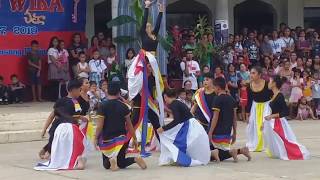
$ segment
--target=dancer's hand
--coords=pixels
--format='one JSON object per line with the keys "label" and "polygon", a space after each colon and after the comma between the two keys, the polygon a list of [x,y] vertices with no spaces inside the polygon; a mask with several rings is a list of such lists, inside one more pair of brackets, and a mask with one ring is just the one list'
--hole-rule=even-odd
{"label": "dancer's hand", "polygon": [[208,133],[209,142],[211,143],[212,138],[213,134],[213,131],[210,130]]}
{"label": "dancer's hand", "polygon": [[159,12],[164,12],[165,8],[163,4],[159,3],[158,4],[158,8]]}
{"label": "dancer's hand", "polygon": [[42,130],[41,134],[41,138],[44,138],[45,136],[46,130]]}
{"label": "dancer's hand", "polygon": [[149,8],[151,5],[151,1],[149,0],[145,0],[145,8]]}
{"label": "dancer's hand", "polygon": [[234,134],[232,135],[232,139],[231,143],[232,145],[235,144],[236,140],[236,134]]}
{"label": "dancer's hand", "polygon": [[161,127],[157,129],[158,134],[160,134],[164,132],[164,129]]}
{"label": "dancer's hand", "polygon": [[268,116],[267,117],[266,115],[265,120],[269,120],[268,121],[272,119],[272,116],[270,115]]}
{"label": "dancer's hand", "polygon": [[132,140],[135,151],[136,150],[138,150],[139,146],[139,145],[136,138],[133,138],[133,142]]}
{"label": "dancer's hand", "polygon": [[93,144],[95,146],[96,150],[98,150],[99,152],[100,149],[98,145],[98,140],[99,139],[95,138]]}

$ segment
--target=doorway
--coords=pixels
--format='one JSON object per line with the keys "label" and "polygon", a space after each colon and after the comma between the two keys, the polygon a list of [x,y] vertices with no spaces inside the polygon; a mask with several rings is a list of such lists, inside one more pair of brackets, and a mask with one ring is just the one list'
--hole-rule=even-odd
{"label": "doorway", "polygon": [[239,33],[245,27],[250,29],[253,30],[253,29],[263,33],[272,32],[273,29],[276,28],[277,20],[277,16],[276,11],[272,5],[264,2],[260,0],[248,0],[244,2],[239,4],[234,7],[234,22],[235,32]]}
{"label": "doorway", "polygon": [[112,29],[108,28],[107,27],[107,22],[111,20],[112,18],[111,0],[107,0],[95,5],[94,10],[95,34],[99,33],[97,32],[103,32],[107,38],[112,36]]}

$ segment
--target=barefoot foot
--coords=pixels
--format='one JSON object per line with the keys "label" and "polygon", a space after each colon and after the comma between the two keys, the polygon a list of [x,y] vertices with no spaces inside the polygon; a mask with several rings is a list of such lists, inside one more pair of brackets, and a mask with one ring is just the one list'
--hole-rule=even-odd
{"label": "barefoot foot", "polygon": [[141,169],[146,169],[147,167],[147,166],[144,160],[140,157],[136,157],[135,160],[135,161],[139,166]]}
{"label": "barefoot foot", "polygon": [[247,156],[247,160],[250,161],[251,161],[252,157],[251,156],[248,148],[246,147],[240,149],[240,153],[244,155],[246,158]]}
{"label": "barefoot foot", "polygon": [[238,150],[237,149],[233,149],[229,151],[230,154],[234,160],[234,163],[237,163],[238,161],[238,156],[237,158],[238,152],[237,153]]}
{"label": "barefoot foot", "polygon": [[220,150],[216,149],[212,151],[211,152],[211,157],[216,160],[217,163],[220,163],[219,152],[219,151]]}
{"label": "barefoot foot", "polygon": [[112,158],[108,161],[110,161],[110,165],[112,165],[110,167],[111,171],[115,171],[119,170],[119,168],[115,159],[113,158]]}

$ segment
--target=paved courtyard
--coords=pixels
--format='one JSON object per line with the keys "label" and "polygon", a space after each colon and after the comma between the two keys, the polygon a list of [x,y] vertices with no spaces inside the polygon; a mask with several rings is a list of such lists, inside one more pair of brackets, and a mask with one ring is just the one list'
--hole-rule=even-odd
{"label": "paved courtyard", "polygon": [[[0,144],[0,180],[32,180],[37,179],[42,180],[66,180],[70,179],[95,180],[103,180],[107,179],[118,180],[137,180],[147,179],[166,180],[170,179],[181,180],[208,180],[213,180],[217,179],[222,180],[250,180],[254,179],[261,180],[286,179],[303,180],[320,180],[320,121],[313,121],[312,120],[303,122],[297,121],[290,121],[291,124],[300,142],[306,146],[311,151],[312,159],[305,161],[284,161],[268,158],[265,153],[252,153],[253,161],[247,162],[242,156],[237,164],[230,161],[223,162],[219,164],[212,163],[207,166],[186,168],[176,167],[161,167],[157,166],[159,153],[154,153],[152,157],[146,159],[148,169],[144,171],[141,170],[135,165],[125,170],[114,172],[104,170],[101,163],[101,156],[97,151],[89,155],[87,169],[83,171],[38,172],[33,170],[33,166],[38,162],[37,154],[39,150],[46,142],[41,141],[6,144]],[[245,144],[245,135],[244,137],[245,124],[239,122],[239,137],[236,146],[241,146]],[[37,110],[43,112],[50,110],[51,104],[46,104],[45,106],[37,105]],[[14,110],[11,108],[0,108],[1,113],[6,109],[5,113],[14,113]],[[25,112],[36,112],[20,106],[18,107]]]}

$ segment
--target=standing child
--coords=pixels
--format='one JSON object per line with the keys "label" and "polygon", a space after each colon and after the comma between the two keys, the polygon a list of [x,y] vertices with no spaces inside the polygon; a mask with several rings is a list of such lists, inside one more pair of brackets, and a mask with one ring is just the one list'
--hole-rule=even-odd
{"label": "standing child", "polygon": [[[102,152],[103,163],[104,169],[110,169],[114,171],[118,170],[119,168],[123,169],[135,163],[137,163],[142,169],[146,169],[147,167],[144,161],[141,157],[126,157],[130,138],[132,137],[136,149],[138,145],[134,129],[130,117],[130,108],[125,104],[119,100],[120,90],[120,84],[116,82],[112,82],[108,84],[109,88],[108,92],[109,96],[109,100],[103,102],[99,108],[98,112],[98,116],[96,134],[96,140],[95,144],[99,146],[100,151]],[[130,137],[127,136],[127,130],[129,131]]]}
{"label": "standing child", "polygon": [[[320,104],[320,80],[319,73],[314,73],[311,89],[312,89],[313,108],[314,112],[316,112],[316,108],[317,110]],[[316,113],[316,116],[318,116],[318,113]]]}
{"label": "standing child", "polygon": [[301,72],[299,69],[295,69],[294,71],[294,75],[291,79],[290,81],[292,90],[291,89],[291,94],[289,98],[289,115],[292,119],[293,118],[297,115],[294,114],[294,109],[296,109],[298,105],[299,99],[303,96],[302,91],[303,80],[301,77]]}
{"label": "standing child", "polygon": [[98,107],[99,102],[101,102],[101,96],[102,92],[99,88],[95,81],[90,81],[90,89],[87,93],[89,97],[90,109],[91,111],[92,109],[92,111],[97,109]]}
{"label": "standing child", "polygon": [[241,115],[242,121],[247,122],[248,122],[248,120],[246,114],[246,108],[248,101],[248,97],[247,84],[245,80],[241,80],[240,85],[241,86],[239,90],[240,99]]}
{"label": "standing child", "polygon": [[79,61],[80,61],[77,65],[78,78],[80,79],[83,78],[89,78],[90,69],[89,65],[86,61],[86,54],[84,52],[80,52],[79,55]]}
{"label": "standing child", "polygon": [[310,107],[312,99],[312,94],[311,85],[312,85],[311,81],[310,72],[306,71],[304,71],[303,74],[303,84],[304,82],[303,86],[304,84],[303,89],[303,95],[306,99],[307,101],[307,103]]}
{"label": "standing child", "polygon": [[105,80],[104,79],[101,83],[101,101],[106,101],[108,98],[108,82]]}
{"label": "standing child", "polygon": [[[39,46],[39,42],[35,40],[34,39],[31,43],[31,52],[27,54],[28,66],[29,77],[32,90],[32,97],[34,102],[37,101],[37,96],[38,94],[38,99],[41,103],[42,99],[42,92],[41,79],[40,79],[42,64],[40,55],[38,54]],[[37,89],[37,94],[36,92]]]}
{"label": "standing child", "polygon": [[23,99],[25,86],[24,84],[20,82],[17,76],[18,75],[13,74],[12,76],[11,74],[11,84],[9,85],[11,97],[10,98],[12,103],[23,103]]}
{"label": "standing child", "polygon": [[311,117],[312,119],[316,119],[313,112],[312,108],[308,105],[308,102],[306,97],[302,97],[300,100],[298,107],[298,111],[296,119],[298,119],[302,121],[303,120],[305,120]]}
{"label": "standing child", "polygon": [[249,162],[251,159],[251,155],[250,157],[249,149],[246,147],[239,149],[230,149],[231,145],[235,143],[237,134],[237,104],[233,97],[226,93],[226,83],[225,79],[220,77],[215,79],[213,83],[215,92],[217,95],[213,102],[212,106],[212,110],[214,111],[209,132],[208,131],[208,136],[214,147],[211,153],[213,157],[217,162],[222,161],[228,159],[232,157],[234,159],[234,163],[238,161],[237,155],[242,154],[247,157]]}
{"label": "standing child", "polygon": [[4,79],[1,75],[0,77],[0,105],[8,105],[9,101],[9,93],[8,93],[9,91],[7,85],[6,87],[3,81]]}
{"label": "standing child", "polygon": [[112,66],[114,63],[118,63],[116,53],[116,47],[115,45],[111,45],[109,49],[110,51],[110,53],[108,57],[107,56],[106,64],[108,68],[108,70],[111,70]]}
{"label": "standing child", "polygon": [[100,83],[100,82],[104,77],[105,72],[107,68],[107,67],[104,62],[104,60],[100,59],[100,57],[99,50],[98,52],[97,50],[93,52],[93,59],[89,61],[90,73],[90,81],[95,81],[97,85],[98,84]]}
{"label": "standing child", "polygon": [[186,104],[191,110],[191,108],[193,104],[193,98],[194,94],[192,90],[188,90],[187,92],[186,90]]}

